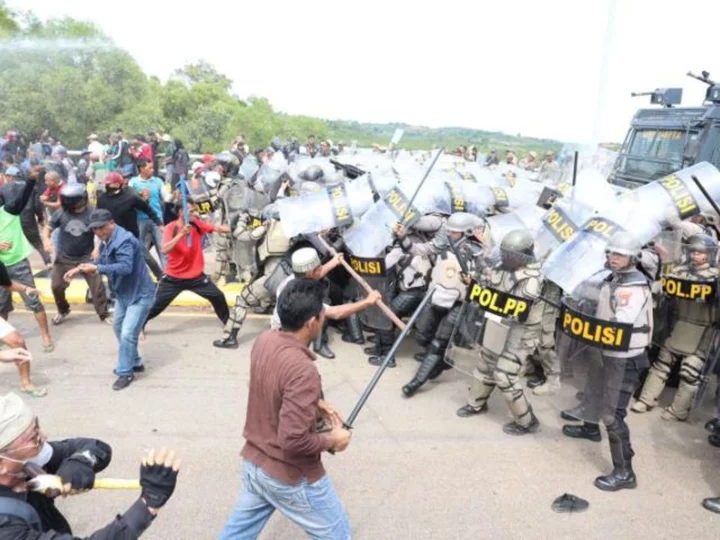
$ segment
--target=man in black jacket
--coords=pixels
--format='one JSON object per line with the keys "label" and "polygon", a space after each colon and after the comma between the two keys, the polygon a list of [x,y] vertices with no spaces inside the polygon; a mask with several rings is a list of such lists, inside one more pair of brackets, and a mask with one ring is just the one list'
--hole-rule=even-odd
{"label": "man in black jacket", "polygon": [[[79,438],[47,443],[39,425],[38,419],[17,395],[9,394],[0,398],[0,540],[74,540],[70,525],[55,505],[51,496],[28,490],[33,486],[29,477],[35,474],[55,474],[61,478],[63,495],[74,495],[92,488],[95,482],[95,474],[107,468],[112,458],[112,448],[101,440]],[[131,540],[139,538],[149,526],[161,508],[174,492],[180,463],[172,451],[168,453],[163,449],[157,455],[151,450],[143,460],[140,472],[141,496],[122,516],[118,516],[107,525],[90,536],[93,540]]]}
{"label": "man in black jacket", "polygon": [[[161,217],[155,213],[145,200],[136,195],[135,191],[124,186],[123,178],[118,172],[110,172],[105,179],[105,192],[98,195],[97,209],[106,209],[110,211],[116,224],[122,227],[139,239],[139,227],[137,221],[136,209],[146,213],[162,232],[164,228]],[[146,264],[158,280],[163,274],[162,268],[152,256],[143,242],[140,242]]]}

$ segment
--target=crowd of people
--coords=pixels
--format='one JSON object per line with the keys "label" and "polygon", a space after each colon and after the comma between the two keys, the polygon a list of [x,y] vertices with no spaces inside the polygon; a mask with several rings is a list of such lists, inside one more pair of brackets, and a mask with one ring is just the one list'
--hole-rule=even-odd
{"label": "crowd of people", "polygon": [[[466,369],[471,377],[466,403],[456,411],[461,419],[491,414],[487,401],[497,388],[513,418],[502,430],[510,436],[532,436],[541,424],[532,402],[561,394],[574,378],[573,405],[562,410],[564,436],[598,442],[606,429],[613,470],[595,479],[595,487],[608,492],[638,487],[626,410],[641,414],[655,407],[666,384],[677,384],[676,396],[661,418],[686,422],[717,364],[716,304],[669,293],[665,282],[718,289],[718,216],[700,213],[667,221],[663,238],[641,243],[631,231],[620,228],[604,238],[604,266],[575,291],[564,290],[544,275],[535,231],[516,225],[500,232],[491,228],[490,217],[511,214],[506,193],[487,208],[476,209],[448,183],[452,210],[418,211],[409,195],[394,187],[383,191],[362,168],[340,159],[349,152],[341,143],[272,139],[269,146],[252,153],[242,135],[226,151],[191,162],[179,141],[153,133],[126,141],[118,129],[104,147],[93,133],[77,164],[45,134],[24,153],[9,137],[0,149],[3,164],[0,218],[0,284],[4,290],[0,339],[11,348],[0,359],[18,364],[22,393],[39,398],[48,393],[30,382],[29,354],[20,334],[5,320],[12,307],[10,292],[17,291],[36,318],[47,354],[54,350],[45,309],[38,295],[28,257],[34,247],[51,271],[51,285],[57,311],[51,322],[59,326],[71,313],[64,293],[72,279],[81,275],[87,282],[98,319],[113,326],[119,345],[113,390],[125,390],[145,368],[137,346],[146,325],[165,310],[182,290],[207,298],[224,329],[213,346],[237,349],[248,312],[270,315],[270,326],[252,346],[241,494],[220,538],[255,538],[276,508],[316,538],[350,538],[350,524],[320,461],[323,451],[342,452],[350,443],[350,433],[336,409],[324,397],[314,355],[334,358],[328,326],[336,326],[345,342],[361,345],[370,365],[394,368],[397,358],[390,356],[400,325],[422,305],[413,332],[418,348],[416,373],[401,390],[408,400],[449,369]],[[14,395],[0,402],[0,501],[24,481],[22,463],[45,451],[41,466],[61,476],[69,492],[90,488],[94,474],[107,466],[110,451],[102,441],[45,442],[33,413]],[[143,499],[106,528],[103,538],[137,538],[173,492],[179,467],[174,456],[164,452],[147,456],[142,469]],[[512,166],[512,187],[527,172],[542,186],[554,187],[562,171],[551,150],[541,164],[533,151],[521,161],[509,150],[502,164],[495,151],[481,164],[503,176]],[[334,223],[299,234],[290,234],[291,224],[282,220],[287,201],[298,199],[325,203]],[[352,205],[342,190],[334,201],[332,186],[364,185],[376,219],[343,221]],[[35,518],[42,530],[70,531],[67,523],[40,510],[48,501],[26,497],[40,517],[10,518],[18,532]],[[720,447],[720,401],[714,418],[708,420],[709,444]],[[219,284],[240,281],[244,287],[230,307]],[[471,146],[452,153],[460,161],[477,163],[477,149]],[[110,171],[98,181],[81,162],[87,158]],[[544,211],[563,210],[558,193],[537,203]],[[205,254],[212,243],[216,271],[206,274]],[[720,513],[720,496],[702,501],[706,509]],[[371,252],[357,249],[379,238],[388,238]],[[587,340],[579,351],[566,336]],[[161,142],[171,143],[173,151],[160,152]],[[159,159],[164,155],[165,175],[159,176]],[[134,532],[113,536],[121,526]]]}

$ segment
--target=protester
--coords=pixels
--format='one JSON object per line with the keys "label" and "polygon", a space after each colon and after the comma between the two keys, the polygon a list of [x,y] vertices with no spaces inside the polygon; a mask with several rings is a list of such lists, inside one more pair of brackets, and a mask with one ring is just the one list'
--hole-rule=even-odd
{"label": "protester", "polygon": [[[279,510],[312,537],[327,539],[350,539],[350,523],[322,463],[321,452],[331,450],[336,453],[344,451],[350,443],[351,433],[343,427],[342,419],[330,404],[321,399],[320,375],[314,364],[315,356],[307,346],[321,334],[325,316],[323,301],[325,288],[319,280],[293,279],[278,297],[278,313],[281,323],[281,330],[266,330],[255,341],[251,354],[250,378],[245,427],[242,435],[246,442],[241,454],[244,459],[241,490],[235,507],[220,535],[220,539],[257,538],[275,510]],[[321,434],[315,431],[317,414],[322,415],[332,429]]]}
{"label": "protester", "polygon": [[[122,176],[116,172],[110,172],[104,180],[105,186],[105,192],[99,195],[96,208],[109,210],[117,224],[132,234],[135,238],[139,238],[139,229],[136,212],[145,212],[158,227],[162,227],[163,223],[161,217],[157,215],[145,200],[137,196],[133,190],[125,188]],[[162,275],[162,269],[147,249],[145,245],[141,243],[142,252],[146,263],[158,280]]]}
{"label": "protester", "polygon": [[[157,216],[163,216],[163,203],[171,201],[171,195],[165,191],[163,181],[155,175],[152,161],[140,158],[137,162],[139,176],[130,179],[130,186],[139,196],[145,200],[154,211]],[[162,224],[159,225],[152,220],[149,215],[141,210],[136,210],[139,228],[140,241],[147,245],[153,245],[160,259],[162,268],[166,267],[167,261],[166,257],[162,250],[162,237],[164,228]]]}
{"label": "protester", "polygon": [[[38,418],[18,396],[9,394],[0,398],[0,540],[71,540],[76,538],[67,520],[57,508],[51,495],[32,490],[35,471],[41,474],[55,474],[62,480],[62,495],[77,495],[93,488],[95,475],[108,467],[112,458],[112,448],[100,439],[74,438],[49,442],[40,427]],[[122,516],[118,515],[107,525],[87,538],[134,540],[140,537],[155,519],[160,510],[174,493],[180,464],[173,451],[162,449],[156,454],[152,449],[142,458],[140,470],[141,495]]]}
{"label": "protester", "polygon": [[[193,206],[190,211],[190,222],[186,224],[181,206],[177,209],[178,219],[166,225],[163,239],[162,250],[168,257],[165,273],[159,283],[155,301],[151,309],[147,321],[151,320],[165,310],[175,297],[185,290],[189,290],[209,301],[218,317],[224,325],[229,317],[229,308],[223,292],[216,286],[204,272],[204,257],[202,249],[202,236],[214,232],[228,235],[231,231],[228,225],[211,225],[197,218],[197,209]],[[188,238],[192,239],[188,246]]]}
{"label": "protester", "polygon": [[[67,317],[71,310],[66,297],[66,290],[70,284],[64,280],[65,273],[78,265],[98,258],[95,248],[93,231],[89,228],[91,210],[87,205],[88,197],[85,186],[81,184],[64,186],[60,194],[62,209],[54,213],[44,231],[45,248],[50,252],[54,249],[49,237],[54,230],[58,230],[57,243],[57,252],[51,276],[51,286],[58,312],[51,322],[56,325],[61,324]],[[112,323],[109,315],[105,287],[99,274],[85,274],[84,276],[92,295],[92,299],[95,310],[101,321]]]}
{"label": "protester", "polygon": [[135,373],[144,372],[145,368],[138,351],[139,336],[155,297],[155,285],[151,279],[144,261],[142,247],[132,234],[116,224],[110,211],[98,208],[91,213],[89,226],[101,242],[99,264],[84,263],[66,273],[65,280],[69,282],[77,273],[107,275],[115,295],[115,306],[113,320],[114,331],[119,343],[119,351],[115,373],[118,377],[113,386],[113,390],[122,390],[133,382]]}
{"label": "protester", "polygon": [[[0,260],[9,279],[19,283],[22,287],[17,289],[27,309],[33,313],[41,333],[44,352],[51,352],[54,348],[49,329],[47,315],[44,306],[37,293],[30,295],[24,289],[35,291],[35,284],[30,263],[28,258],[32,252],[32,247],[24,234],[20,215],[30,199],[35,193],[35,185],[39,167],[35,167],[31,172],[31,176],[25,181],[6,185],[12,189],[4,191],[4,203],[0,210]],[[6,321],[10,313],[14,310],[11,292],[3,287],[0,291],[0,316]]]}

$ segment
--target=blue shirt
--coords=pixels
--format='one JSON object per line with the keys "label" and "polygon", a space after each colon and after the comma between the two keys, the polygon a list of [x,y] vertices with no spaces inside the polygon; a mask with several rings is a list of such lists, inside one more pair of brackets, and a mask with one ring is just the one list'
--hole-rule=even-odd
{"label": "blue shirt", "polygon": [[[139,195],[143,191],[147,189],[149,192],[148,204],[155,212],[157,216],[163,217],[162,199],[163,181],[157,177],[152,177],[147,180],[142,179],[139,175],[130,180],[129,186]],[[140,210],[136,210],[137,216],[139,221],[151,219],[146,213]]]}
{"label": "blue shirt", "polygon": [[107,275],[114,292],[118,299],[125,305],[129,305],[155,294],[155,285],[151,278],[137,239],[125,229],[116,225],[107,242],[102,242],[100,248],[99,264],[97,266],[99,273]]}

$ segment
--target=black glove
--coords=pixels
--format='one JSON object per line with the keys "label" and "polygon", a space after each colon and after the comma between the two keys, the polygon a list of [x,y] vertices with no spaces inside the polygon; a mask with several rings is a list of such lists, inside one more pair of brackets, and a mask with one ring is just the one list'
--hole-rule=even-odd
{"label": "black glove", "polygon": [[166,467],[162,464],[155,464],[153,465],[142,465],[140,471],[140,483],[142,487],[142,491],[141,495],[145,500],[149,508],[157,509],[163,506],[173,494],[176,484],[178,472],[171,467]]}
{"label": "black glove", "polygon": [[63,461],[57,471],[57,474],[62,480],[63,485],[69,483],[74,490],[84,490],[93,488],[95,480],[95,473],[92,466],[85,457],[73,455]]}

